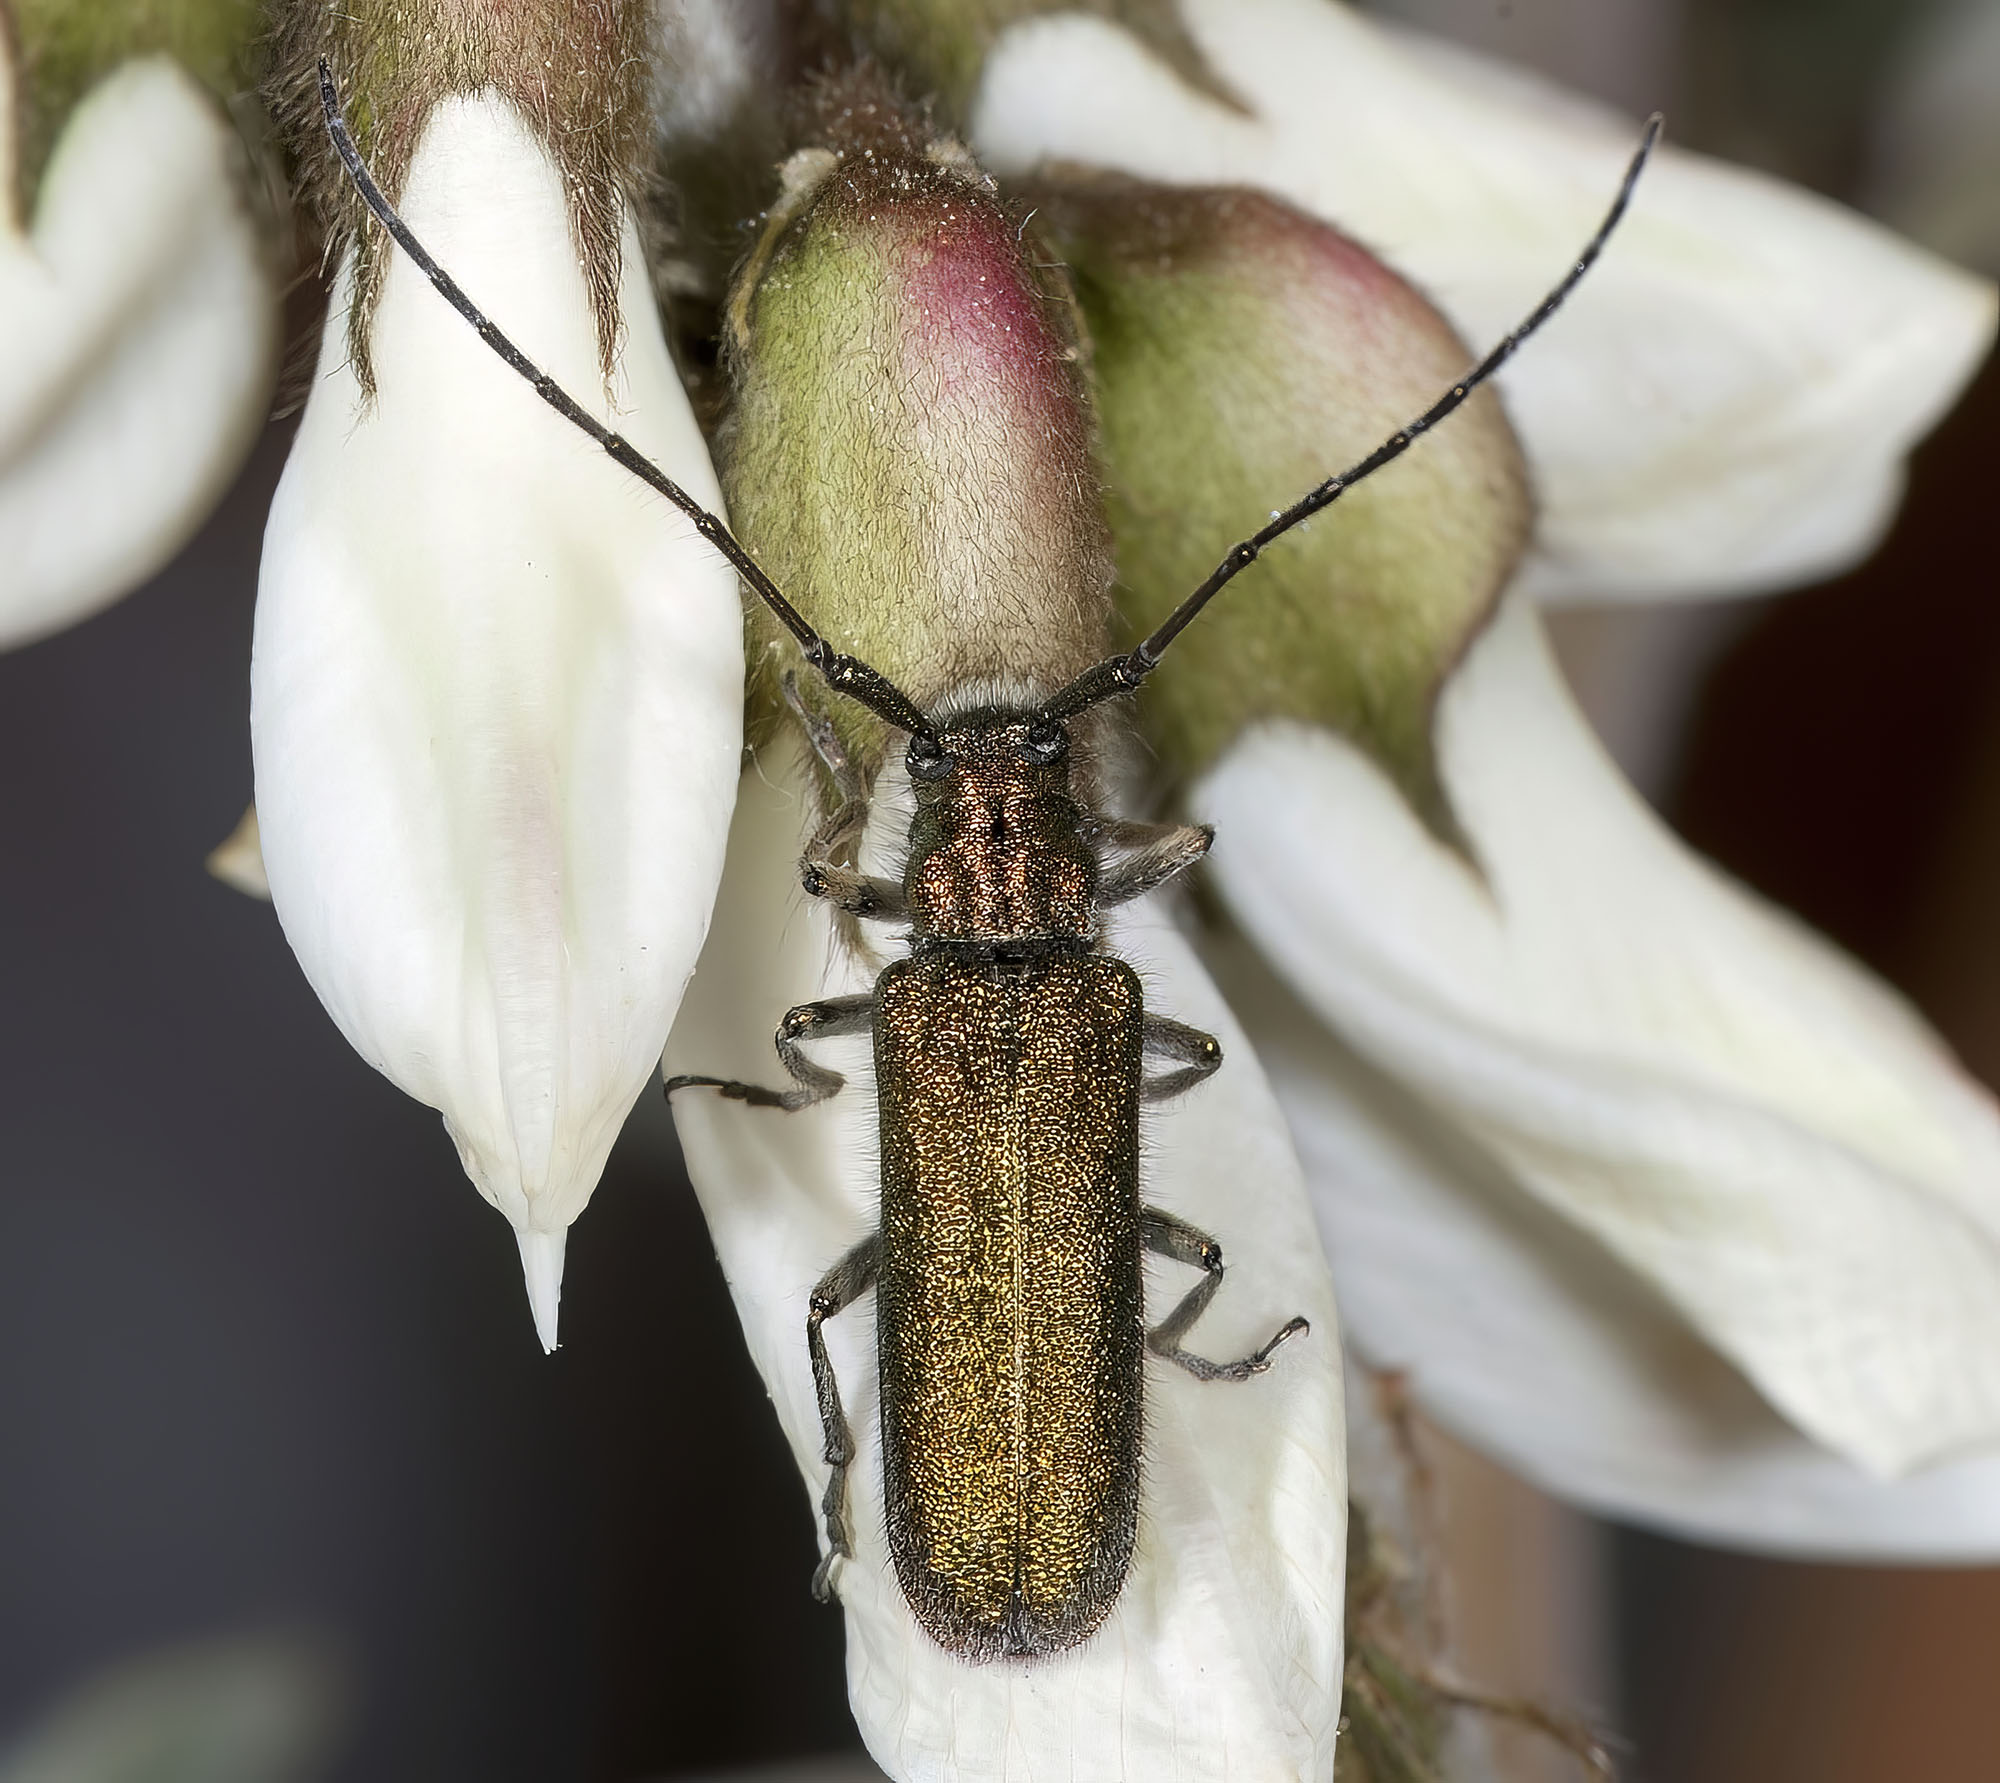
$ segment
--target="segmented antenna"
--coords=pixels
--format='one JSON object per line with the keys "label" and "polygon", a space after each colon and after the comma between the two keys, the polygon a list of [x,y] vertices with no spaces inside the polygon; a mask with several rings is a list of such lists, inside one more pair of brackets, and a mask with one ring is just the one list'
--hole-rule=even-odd
{"label": "segmented antenna", "polygon": [[1322,483],[1255,534],[1231,547],[1211,574],[1138,647],[1097,664],[1048,701],[1038,715],[1045,722],[1060,722],[1091,705],[1135,690],[1157,666],[1164,651],[1227,584],[1257,559],[1269,544],[1327,507],[1353,486],[1402,455],[1418,438],[1451,414],[1560,308],[1594,263],[1629,206],[1633,191],[1663,129],[1663,114],[1652,114],[1610,209],[1572,267],[1529,316],[1427,410],[1354,465]]}
{"label": "segmented antenna", "polygon": [[805,657],[832,690],[858,701],[893,727],[927,739],[936,737],[933,728],[914,703],[883,674],[859,659],[836,652],[784,596],[717,515],[708,511],[637,449],[586,411],[476,307],[455,280],[436,262],[391,205],[367,169],[347,126],[327,58],[318,60],[318,79],[325,121],[332,143],[355,188],[386,231],[495,354],[531,385],[543,402],[598,443],[609,456],[680,509],[693,523],[698,533],[729,562],[773,615],[797,640]]}

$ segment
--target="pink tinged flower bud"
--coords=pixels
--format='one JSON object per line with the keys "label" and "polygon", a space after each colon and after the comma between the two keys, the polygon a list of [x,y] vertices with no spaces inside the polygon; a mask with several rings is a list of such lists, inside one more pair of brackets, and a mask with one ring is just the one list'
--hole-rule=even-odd
{"label": "pink tinged flower bud", "polygon": [[[790,192],[748,265],[731,305],[729,345],[739,384],[723,473],[741,536],[793,601],[836,645],[879,667],[922,705],[972,686],[1053,689],[1108,649],[1109,575],[1087,405],[1067,303],[1019,222],[955,145],[925,136],[884,101],[852,88],[829,104],[828,146],[802,152],[788,169]],[[789,643],[775,640],[769,664],[781,670],[797,660]]]}
{"label": "pink tinged flower bud", "polygon": [[[1209,573],[1230,546],[1423,411],[1468,368],[1472,356],[1440,315],[1404,281],[1339,232],[1270,197],[1240,188],[1165,188],[1108,175],[1036,186],[1037,217],[1071,265],[1090,331],[1124,613],[1136,632],[1151,630]],[[1491,609],[1527,538],[1530,506],[1521,458],[1496,396],[1485,390],[1406,455],[1279,542],[1219,598],[1167,656],[1145,695],[1148,728],[1182,773],[1197,774],[1251,722],[1284,716],[1326,726],[1364,747],[1435,831],[1453,831],[1429,734],[1438,689]]]}

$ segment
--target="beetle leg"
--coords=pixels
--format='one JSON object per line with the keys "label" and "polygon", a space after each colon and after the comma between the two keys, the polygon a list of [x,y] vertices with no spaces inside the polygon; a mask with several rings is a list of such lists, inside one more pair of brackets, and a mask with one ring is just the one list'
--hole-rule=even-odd
{"label": "beetle leg", "polygon": [[836,1095],[846,1082],[844,1075],[814,1062],[803,1052],[805,1042],[870,1031],[876,1002],[872,991],[796,1006],[784,1015],[775,1037],[776,1051],[797,1087],[781,1091],[739,1081],[699,1075],[681,1075],[668,1079],[663,1088],[670,1099],[676,1090],[691,1087],[714,1087],[724,1097],[759,1107],[776,1107],[793,1113]]}
{"label": "beetle leg", "polygon": [[1106,839],[1133,851],[1103,872],[1095,899],[1100,907],[1112,907],[1135,899],[1174,879],[1204,858],[1212,845],[1215,831],[1209,826],[1155,826],[1121,822],[1107,827]]}
{"label": "beetle leg", "polygon": [[796,676],[789,673],[784,678],[784,696],[804,730],[808,740],[832,781],[840,803],[810,839],[800,864],[801,882],[809,895],[828,900],[840,910],[863,919],[898,923],[909,920],[902,887],[893,881],[865,875],[841,863],[839,856],[864,828],[868,812],[867,795],[830,719],[806,705],[799,693]]}
{"label": "beetle leg", "polygon": [[1274,1351],[1290,1338],[1311,1329],[1304,1317],[1294,1317],[1258,1350],[1234,1362],[1218,1363],[1185,1351],[1180,1342],[1205,1311],[1221,1285],[1225,1269],[1220,1245],[1195,1227],[1156,1207],[1142,1208],[1142,1241],[1153,1252],[1203,1270],[1205,1275],[1164,1320],[1147,1332],[1148,1349],[1202,1380],[1243,1381],[1267,1370]]}
{"label": "beetle leg", "polygon": [[811,1587],[816,1600],[832,1601],[831,1573],[836,1558],[851,1557],[852,1551],[846,1516],[846,1477],[855,1453],[832,1364],[825,1348],[822,1326],[874,1286],[879,1271],[881,1238],[874,1233],[853,1248],[825,1274],[812,1293],[806,1323],[807,1341],[824,1438],[823,1457],[831,1472],[821,1505],[829,1549],[816,1570]]}
{"label": "beetle leg", "polygon": [[1146,1054],[1172,1060],[1180,1067],[1143,1080],[1141,1087],[1141,1100],[1150,1103],[1172,1098],[1212,1075],[1222,1062],[1221,1044],[1210,1034],[1162,1016],[1149,1014],[1143,1020],[1142,1045]]}

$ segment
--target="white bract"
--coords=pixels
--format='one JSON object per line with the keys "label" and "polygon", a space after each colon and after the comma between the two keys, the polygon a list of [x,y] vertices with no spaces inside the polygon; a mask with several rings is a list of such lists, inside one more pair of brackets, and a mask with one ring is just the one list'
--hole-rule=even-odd
{"label": "white bract", "polygon": [[[1196,790],[1195,807],[1222,829],[1211,869],[1232,911],[1304,1004],[1459,1136],[1408,1147],[1374,1138],[1365,1071],[1297,1020],[1270,1030],[1285,1102],[1308,1158],[1352,1331],[1371,1362],[1411,1367],[1425,1400],[1458,1429],[1513,1459],[1547,1446],[1533,1473],[1561,1481],[1568,1460],[1585,1459],[1573,1489],[1601,1505],[1729,1534],[1725,1489],[1694,1461],[1733,1453],[1707,1430],[1709,1407],[1756,1404],[1724,1355],[1804,1434],[1880,1475],[1991,1447],[2000,1436],[2000,1118],[1907,1009],[1842,956],[1690,855],[1619,778],[1562,687],[1531,606],[1515,598],[1447,690],[1439,719],[1440,764],[1481,869],[1436,842],[1361,753],[1326,733],[1274,726],[1248,735]],[[1547,1234],[1552,1272],[1599,1240],[1601,1297],[1580,1303],[1610,1326],[1563,1375],[1644,1377],[1623,1333],[1684,1321],[1673,1366],[1692,1388],[1681,1464],[1641,1470],[1611,1433],[1644,1425],[1655,1390],[1606,1421],[1607,1392],[1556,1386],[1541,1338],[1568,1295],[1543,1297],[1517,1263],[1497,1268],[1494,1235]],[[1970,1526],[1867,1521],[1893,1497],[1856,1473],[1847,1526],[1744,1496],[1739,1537],[1811,1548],[1848,1538],[1875,1551],[1957,1551],[2000,1542],[2000,1505]],[[1743,1427],[1760,1456],[1779,1427],[1767,1411]],[[1387,1158],[1414,1158],[1403,1201]],[[1243,1010],[1262,1037],[1269,990]],[[1413,1295],[1418,1252],[1437,1279]],[[1519,1323],[1537,1345],[1492,1336]],[[1534,1218],[1537,1202],[1581,1231]],[[1421,1238],[1426,1224],[1473,1225]],[[1508,1421],[1532,1400],[1533,1423]]]}
{"label": "white bract", "polygon": [[275,365],[276,299],[234,166],[242,152],[212,99],[166,57],[124,64],[79,104],[56,145],[26,223],[15,213],[15,90],[8,33],[0,30],[0,647],[18,645],[63,628],[107,606],[157,571],[198,527],[228,484],[264,420]]}
{"label": "white bract", "polygon": [[[1812,580],[1873,547],[1894,508],[1907,448],[1933,424],[1993,339],[1993,289],[1842,209],[1765,177],[1668,148],[1657,155],[1611,250],[1544,336],[1501,376],[1510,412],[1536,473],[1540,526],[1526,581],[1541,596],[1595,599],[1732,594]],[[1599,218],[1637,139],[1637,126],[1508,68],[1373,24],[1328,0],[1185,0],[1180,10],[1218,76],[1251,107],[1247,116],[1191,89],[1112,24],[1074,14],[1017,26],[989,59],[973,122],[975,146],[1003,174],[1049,159],[1084,162],[1172,183],[1243,183],[1262,187],[1341,227],[1425,291],[1480,351],[1517,323],[1572,258]]]}
{"label": "white bract", "polygon": [[[442,1111],[471,1179],[517,1228],[539,1335],[553,1347],[564,1235],[595,1185],[620,1124],[654,1069],[707,926],[737,780],[742,700],[741,620],[734,577],[684,518],[543,405],[397,253],[371,333],[379,395],[366,398],[350,362],[345,324],[352,270],[341,273],[307,411],[271,512],[262,567],[253,668],[253,739],[263,862],[281,922],[314,988],[357,1051],[410,1093]],[[634,225],[625,224],[621,351],[607,404],[592,317],[553,160],[515,111],[491,95],[445,99],[430,115],[401,199],[408,222],[486,311],[541,366],[713,509],[721,502],[701,438],[661,336]]]}
{"label": "white bract", "polygon": [[[943,1652],[914,1622],[892,1572],[883,1531],[872,1299],[865,1299],[825,1327],[860,1452],[849,1476],[856,1553],[835,1574],[848,1621],[850,1699],[872,1754],[893,1779],[1244,1781],[1279,1783],[1331,1775],[1339,1697],[1345,1509],[1339,1354],[1331,1289],[1284,1126],[1247,1042],[1185,943],[1164,919],[1141,912],[1116,923],[1110,944],[1141,971],[1148,1006],[1218,1033],[1226,1061],[1213,1080],[1145,1119],[1142,1194],[1216,1235],[1230,1265],[1224,1289],[1187,1342],[1207,1355],[1241,1355],[1297,1311],[1314,1327],[1282,1348],[1269,1372],[1246,1383],[1200,1383],[1156,1359],[1146,1361],[1146,1460],[1138,1551],[1112,1617],[1090,1642],[1048,1661],[971,1667]],[[751,1347],[816,1505],[824,1485],[823,1440],[804,1337],[808,1297],[819,1278],[877,1219],[875,1108],[865,1040],[826,1043],[821,1056],[851,1077],[851,1089],[798,1116],[748,1107],[696,1088],[674,1098],[683,1147]],[[767,761],[744,780],[718,918],[668,1051],[667,1070],[772,1081],[771,1033],[789,1005],[866,988],[876,968],[836,948],[823,906],[803,899],[795,865],[809,814],[794,763]],[[1148,1264],[1148,1304],[1156,1317],[1190,1284],[1186,1270]]]}

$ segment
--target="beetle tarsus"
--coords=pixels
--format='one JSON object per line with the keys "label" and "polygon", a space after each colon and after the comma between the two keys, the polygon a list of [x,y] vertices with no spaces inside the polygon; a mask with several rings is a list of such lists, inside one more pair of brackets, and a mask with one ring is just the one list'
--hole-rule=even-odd
{"label": "beetle tarsus", "polygon": [[1220,1244],[1190,1224],[1156,1207],[1142,1209],[1142,1237],[1149,1250],[1203,1271],[1203,1277],[1166,1318],[1147,1332],[1147,1348],[1154,1354],[1177,1365],[1199,1381],[1245,1381],[1268,1370],[1275,1351],[1290,1338],[1310,1331],[1309,1321],[1296,1315],[1255,1352],[1234,1361],[1219,1363],[1186,1350],[1180,1342],[1203,1315],[1221,1285],[1226,1270]]}

